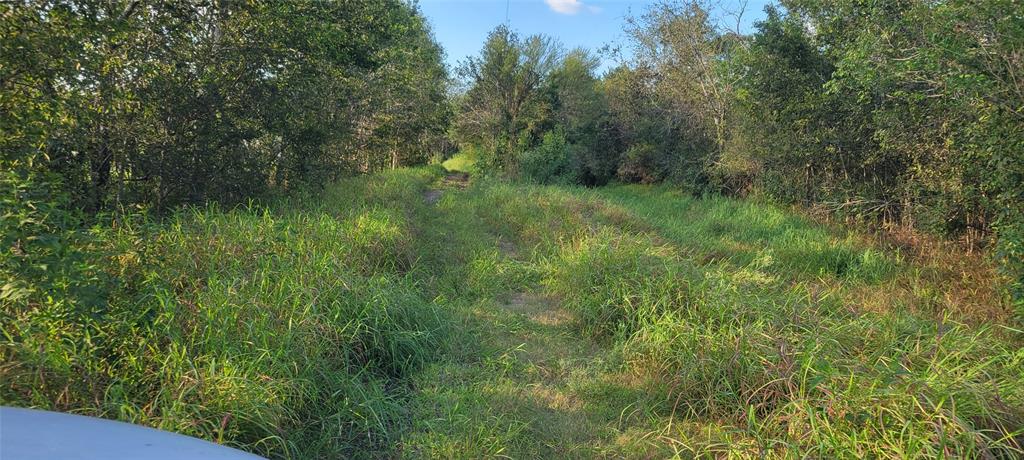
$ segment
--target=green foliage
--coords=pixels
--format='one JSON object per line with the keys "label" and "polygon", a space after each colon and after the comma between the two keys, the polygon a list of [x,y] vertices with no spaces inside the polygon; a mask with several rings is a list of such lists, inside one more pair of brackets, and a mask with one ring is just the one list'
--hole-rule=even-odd
{"label": "green foliage", "polygon": [[[478,153],[479,167],[482,174],[501,174],[544,182],[558,181],[601,186],[614,179],[649,183],[669,179],[701,192],[707,189],[710,177],[705,171],[714,158],[714,145],[724,136],[725,92],[717,89],[713,98],[698,89],[715,83],[711,71],[724,42],[712,32],[708,16],[701,9],[662,7],[646,16],[629,30],[637,43],[637,57],[631,67],[622,66],[602,78],[597,77],[598,60],[589,51],[577,49],[562,55],[547,38],[537,36],[522,40],[502,25],[491,33],[478,58],[472,58],[460,69],[468,90],[460,97],[455,122],[456,136],[463,147]],[[693,68],[703,68],[702,82],[686,82]],[[653,31],[672,31],[673,41],[663,44]],[[553,149],[551,133],[564,139],[565,148]],[[554,162],[546,168],[540,164],[544,161]]]}
{"label": "green foliage", "polygon": [[58,175],[73,204],[92,213],[138,204],[163,208],[212,200],[238,202],[270,189],[320,183],[350,173],[423,162],[444,137],[447,123],[447,80],[439,49],[416,7],[403,2],[221,2],[211,5],[78,0],[65,2],[31,1],[0,5],[0,93],[4,110],[0,145],[5,161],[33,164]]}
{"label": "green foliage", "polygon": [[[578,49],[563,55],[548,37],[534,36],[524,40],[501,25],[491,33],[479,57],[466,62],[461,72],[469,87],[458,103],[458,112],[455,118],[456,135],[463,149],[475,153],[480,173],[491,175],[521,176],[530,180],[548,182],[560,175],[559,181],[602,186],[614,177],[618,153],[599,79],[594,75],[599,61],[587,51]],[[546,166],[541,163],[549,160],[558,163]]]}
{"label": "green foliage", "polygon": [[[721,197],[696,198],[668,186],[622,186],[591,190],[476,180],[464,191],[448,188],[436,204],[428,204],[422,193],[444,172],[431,168],[359,177],[257,206],[186,208],[161,221],[141,219],[108,220],[87,231],[45,190],[25,187],[45,183],[40,177],[5,175],[5,251],[0,269],[28,290],[5,289],[0,348],[0,402],[104,416],[189,434],[273,457],[398,456],[648,456],[755,453],[782,456],[990,454],[1019,454],[1022,356],[1013,332],[972,309],[956,280],[964,274],[937,261],[910,260],[872,245],[858,234],[828,229],[776,206]],[[551,144],[565,145],[558,133],[549,135]]]}
{"label": "green foliage", "polygon": [[631,145],[624,153],[622,161],[619,167],[618,176],[628,182],[649,183],[657,182],[663,180],[665,176],[665,172],[659,166],[659,151],[657,147],[651,144],[645,143],[639,143]]}
{"label": "green foliage", "polygon": [[747,51],[739,53],[734,65],[750,70],[744,79],[740,80],[737,101],[740,125],[734,140],[758,139],[747,143],[748,151],[730,152],[746,156],[749,170],[734,172],[757,180],[757,186],[772,196],[785,201],[798,202],[829,198],[836,181],[846,177],[841,170],[838,176],[831,168],[836,155],[822,155],[830,147],[833,154],[853,150],[857,147],[829,144],[837,138],[828,133],[831,114],[840,109],[835,98],[830,98],[824,87],[834,70],[829,62],[804,34],[803,27],[795,17],[784,18],[769,8],[768,17],[760,26],[759,33],[754,36]]}
{"label": "green foliage", "polygon": [[550,39],[540,36],[533,36],[523,39],[503,25],[489,33],[479,58],[469,58],[460,69],[460,74],[471,86],[457,103],[459,114],[455,121],[456,135],[460,143],[478,149],[478,162],[484,172],[503,173],[515,173],[515,154],[530,146],[543,130],[542,121],[548,105],[540,89],[544,85],[557,58],[557,51]]}
{"label": "green foliage", "polygon": [[474,173],[476,168],[475,166],[476,160],[472,154],[472,152],[466,151],[459,153],[444,161],[441,165],[448,171],[462,172],[470,174]]}
{"label": "green foliage", "polygon": [[1010,293],[1020,299],[1021,268],[1016,247],[1022,184],[1020,147],[1024,134],[1020,120],[1020,88],[1011,76],[1019,66],[1024,27],[1013,2],[990,2],[980,6],[972,2],[906,3],[819,2],[814,0],[785,2],[785,13],[771,8],[746,46],[730,56],[736,79],[734,126],[715,175],[732,190],[758,191],[778,200],[820,206],[847,216],[867,218],[960,240],[969,245],[990,245],[1009,278]]}
{"label": "green foliage", "polygon": [[573,157],[572,146],[567,143],[564,133],[560,130],[546,132],[540,145],[523,153],[519,161],[519,171],[522,177],[529,181],[542,184],[571,184],[576,183],[577,179],[576,167],[573,163]]}
{"label": "green foliage", "polygon": [[[0,299],[5,320],[24,314],[66,314],[70,318],[86,318],[104,309],[105,294],[98,286],[110,280],[96,266],[90,250],[94,249],[97,241],[94,236],[80,229],[81,219],[67,209],[67,195],[62,193],[54,178],[23,168],[11,168],[0,171],[0,258]],[[56,310],[48,313],[35,311],[40,303]]]}
{"label": "green foliage", "polygon": [[606,184],[615,177],[619,153],[612,118],[609,113],[608,101],[600,81],[595,75],[599,62],[595,56],[584,50],[576,49],[566,55],[552,72],[548,89],[552,102],[552,116],[555,129],[565,137],[575,175],[570,181],[590,186]]}
{"label": "green foliage", "polygon": [[[747,36],[724,28],[704,1],[660,2],[626,24],[631,58],[599,78],[597,57],[585,50],[562,51],[551,39],[497,28],[460,70],[465,86],[450,109],[441,50],[415,5],[403,1],[163,3],[42,0],[0,4],[0,362],[0,403],[80,412],[170,429],[274,457],[419,456],[551,456],[1010,457],[1021,454],[1024,358],[1011,312],[1024,319],[1024,131],[1021,77],[1024,24],[1016,1],[889,2],[786,0]],[[1010,295],[990,293],[987,267],[960,253],[947,260],[876,247],[861,235],[825,228],[771,205],[710,195],[712,191],[753,195],[989,247]],[[443,166],[483,176],[465,192],[446,191],[430,206],[422,195],[442,167],[365,176],[318,188],[343,176],[425,162],[451,151],[456,140],[462,153]],[[523,364],[523,337],[558,351],[578,339],[571,359],[598,363],[571,368],[566,354]],[[490,181],[487,176],[513,177],[537,184],[671,183],[661,187],[619,186],[596,191]],[[526,323],[514,310],[545,307],[571,316],[571,326]],[[291,192],[267,203],[221,208],[275,190]],[[162,221],[146,216],[146,209],[168,212]]]}

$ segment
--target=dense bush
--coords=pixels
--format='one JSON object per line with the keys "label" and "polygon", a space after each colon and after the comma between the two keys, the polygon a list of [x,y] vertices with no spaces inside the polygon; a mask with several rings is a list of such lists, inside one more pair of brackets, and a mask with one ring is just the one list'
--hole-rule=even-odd
{"label": "dense bush", "polygon": [[[88,318],[105,307],[106,294],[100,287],[109,281],[109,277],[96,266],[97,257],[89,251],[97,249],[98,238],[81,228],[81,217],[68,209],[68,195],[62,192],[55,179],[22,170],[0,170],[0,283],[0,303],[5,321],[26,314],[51,315],[71,321]],[[35,312],[38,302],[45,302],[47,307]]]}
{"label": "dense bush", "polygon": [[744,77],[737,80],[736,128],[730,141],[748,148],[730,152],[749,168],[737,172],[770,196],[788,202],[819,204],[847,215],[877,219],[957,239],[971,245],[994,244],[996,254],[1010,278],[1011,290],[1021,304],[1020,235],[1024,162],[1021,146],[1024,139],[1020,110],[1024,103],[1020,85],[1013,77],[1021,65],[1020,51],[1024,45],[1024,23],[1014,2],[887,3],[867,5],[856,2],[819,2],[813,0],[785,2],[786,12],[770,9],[745,48],[730,55]]}
{"label": "dense bush", "polygon": [[349,173],[420,162],[443,138],[446,122],[446,78],[440,51],[418,10],[403,1],[301,2],[216,2],[209,4],[39,0],[0,4],[0,118],[0,156],[5,168],[30,166],[58,176],[73,205],[93,213],[138,204],[161,207],[212,200],[238,201],[274,187],[283,188],[328,180]]}
{"label": "dense bush", "polygon": [[543,184],[572,184],[577,182],[576,166],[573,162],[574,158],[571,145],[567,143],[564,133],[560,130],[545,133],[541,142],[538,146],[523,153],[519,161],[519,172],[527,180]]}

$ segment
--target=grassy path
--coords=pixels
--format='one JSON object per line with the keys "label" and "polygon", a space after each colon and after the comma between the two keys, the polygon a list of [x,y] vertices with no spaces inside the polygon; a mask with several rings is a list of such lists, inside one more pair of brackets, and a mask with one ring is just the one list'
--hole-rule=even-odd
{"label": "grassy path", "polygon": [[[833,231],[778,208],[722,198],[694,199],[666,188],[618,187],[594,191],[488,183],[461,188],[448,181],[424,196],[434,211],[423,227],[436,234],[425,239],[443,241],[450,264],[436,279],[437,301],[453,313],[452,336],[439,358],[413,377],[409,425],[397,442],[398,454],[410,458],[599,458],[871,456],[928,457],[942,452],[965,456],[1015,450],[1020,427],[1015,410],[1020,394],[1021,353],[985,326],[975,329],[942,317],[949,312],[995,308],[983,289],[970,299],[949,295],[957,290],[941,261],[909,261],[855,235]],[[953,398],[958,415],[944,407]],[[990,401],[1015,401],[1005,405],[988,405]]]}
{"label": "grassy path", "polygon": [[93,274],[110,296],[58,298],[53,305],[19,311],[5,323],[20,339],[3,344],[3,404],[47,408],[128,421],[216,441],[273,458],[1018,458],[1024,455],[1024,335],[994,288],[996,277],[961,254],[902,254],[846,229],[824,227],[788,210],[752,201],[686,195],[669,187],[613,186],[597,189],[550,187],[482,180],[466,184],[462,175],[425,167],[350,178],[324,190],[231,209],[208,207],[96,236]]}
{"label": "grassy path", "polygon": [[435,367],[420,377],[419,391],[423,397],[418,430],[407,441],[406,452],[412,456],[476,458],[494,456],[517,458],[591,458],[603,456],[648,457],[660,446],[645,439],[654,435],[659,420],[648,417],[654,408],[662,406],[661,401],[652,399],[628,376],[617,371],[616,359],[610,351],[574,334],[570,328],[568,314],[538,293],[522,292],[497,301],[483,301],[465,312],[479,348],[470,359],[450,361]]}
{"label": "grassy path", "polygon": [[[450,358],[430,367],[417,378],[415,386],[419,396],[413,411],[414,429],[402,442],[401,453],[409,457],[517,458],[665,457],[665,443],[651,441],[668,418],[663,413],[665,402],[649,393],[639,379],[622,372],[621,359],[614,350],[581,336],[574,327],[573,317],[530,276],[516,276],[517,269],[528,271],[533,264],[527,251],[507,238],[487,234],[485,253],[496,259],[496,271],[510,275],[500,290],[489,290],[462,302],[456,302],[462,337],[456,339]],[[428,190],[423,198],[438,207],[438,222],[454,222],[456,218],[484,227],[478,216],[468,215],[456,202],[463,198],[460,184],[447,177],[441,188]],[[442,192],[452,197],[446,202],[441,199]]]}

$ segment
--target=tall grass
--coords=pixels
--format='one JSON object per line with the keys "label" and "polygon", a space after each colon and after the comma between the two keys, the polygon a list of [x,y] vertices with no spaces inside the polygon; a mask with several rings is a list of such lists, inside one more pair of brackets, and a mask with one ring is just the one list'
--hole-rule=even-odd
{"label": "tall grass", "polygon": [[[1024,352],[1015,333],[999,324],[967,325],[956,312],[918,308],[942,288],[918,289],[927,283],[913,277],[920,271],[897,252],[885,252],[853,234],[841,234],[771,206],[720,198],[692,198],[664,189],[630,186],[596,191],[491,185],[474,194],[477,208],[499,229],[532,248],[548,291],[575,313],[579,332],[622,349],[631,370],[664,381],[673,416],[692,423],[660,435],[683,453],[693,455],[726,452],[754,455],[927,457],[944,456],[1020,456],[1024,426]],[[867,290],[884,299],[887,290],[904,285],[914,287],[868,306],[861,303]]]}
{"label": "tall grass", "polygon": [[39,407],[121,419],[213,440],[274,457],[338,457],[386,451],[404,418],[402,379],[435,355],[446,338],[444,313],[422,290],[423,278],[444,267],[422,265],[418,255],[434,242],[420,239],[416,220],[428,212],[419,194],[436,174],[419,170],[348,180],[321,193],[279,200],[271,205],[224,210],[213,207],[189,209],[161,223],[149,222],[95,231],[96,260],[103,277],[96,279],[106,305],[84,313],[77,299],[39,296],[20,306],[5,305],[2,381],[2,404]]}
{"label": "tall grass", "polygon": [[[934,263],[884,248],[855,233],[824,227],[778,207],[723,198],[693,198],[662,187],[621,186],[595,190],[521,185],[479,180],[464,191],[447,192],[432,206],[422,192],[442,175],[438,168],[398,171],[347,180],[325,190],[232,209],[193,208],[160,221],[126,221],[80,233],[71,248],[55,249],[68,263],[46,287],[3,298],[0,403],[68,411],[130,421],[197,436],[278,458],[428,456],[474,457],[562,452],[650,455],[652,444],[661,455],[767,457],[1017,457],[1024,446],[1024,337],[997,316],[972,315],[973,303],[990,301],[987,312],[1009,308],[979,285],[971,296],[958,296],[957,274]],[[542,384],[513,376],[542,370],[519,361],[518,334],[528,327],[496,305],[506,296],[529,290],[571,313],[574,337],[595,343],[601,361],[652,385],[634,388],[573,374],[577,388],[558,388],[560,398],[584,397],[571,391],[612,395],[580,411],[620,423],[643,397],[661,425],[621,433],[599,423],[570,426],[564,417],[521,395],[541,395]],[[542,325],[528,331],[539,343],[566,346],[560,329]],[[566,431],[539,439],[533,416],[548,417]],[[624,447],[554,446],[611,436]]]}

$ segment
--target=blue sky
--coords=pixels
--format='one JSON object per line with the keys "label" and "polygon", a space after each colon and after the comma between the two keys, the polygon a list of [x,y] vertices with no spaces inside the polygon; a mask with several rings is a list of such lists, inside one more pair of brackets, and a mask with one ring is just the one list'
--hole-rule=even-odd
{"label": "blue sky", "polygon": [[[524,36],[540,33],[556,38],[566,48],[584,47],[596,50],[607,44],[623,43],[624,39],[623,26],[628,15],[640,15],[652,1],[550,0],[509,0],[508,5],[508,19],[512,29]],[[421,9],[431,23],[436,37],[447,53],[447,62],[453,68],[458,61],[478,53],[489,31],[506,20],[506,0],[420,0]],[[748,0],[742,27],[749,30],[752,23],[762,17],[764,7],[771,0]],[[741,0],[726,0],[722,2],[724,10],[737,10]],[[602,71],[615,63],[606,57],[602,64]]]}

